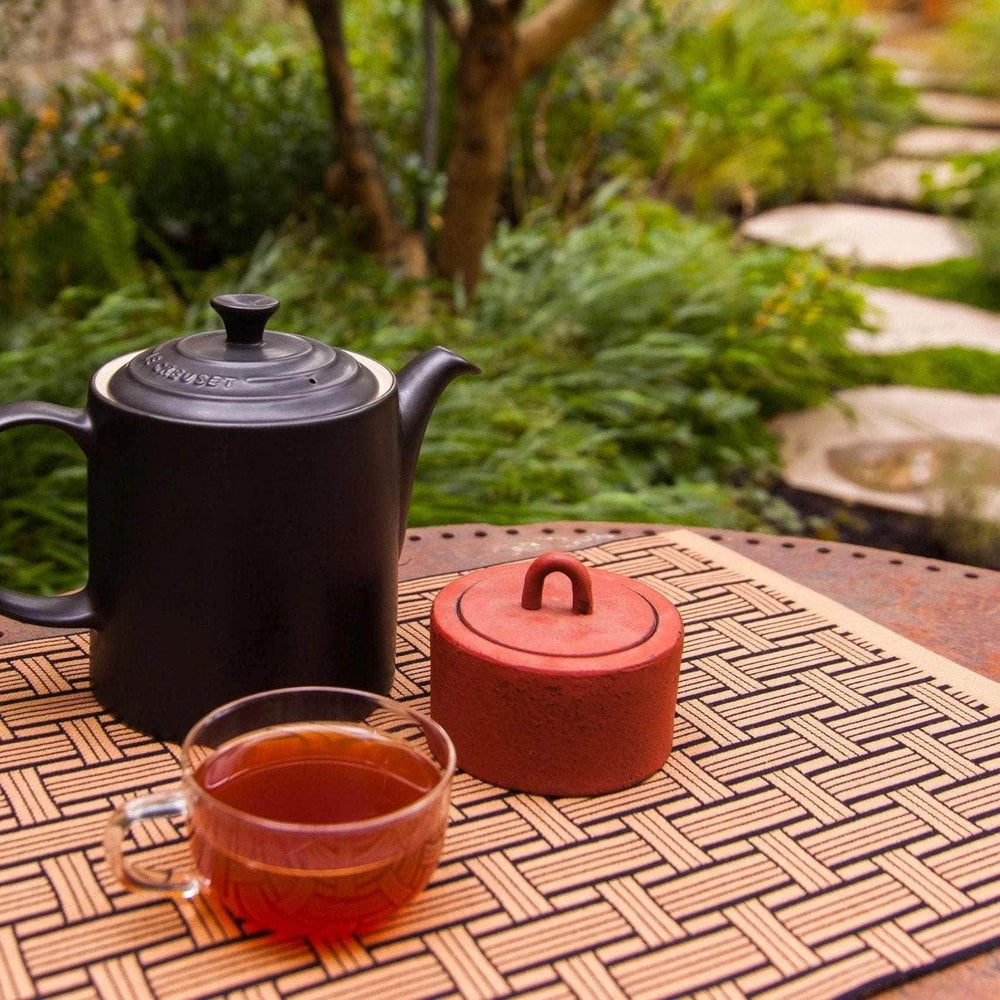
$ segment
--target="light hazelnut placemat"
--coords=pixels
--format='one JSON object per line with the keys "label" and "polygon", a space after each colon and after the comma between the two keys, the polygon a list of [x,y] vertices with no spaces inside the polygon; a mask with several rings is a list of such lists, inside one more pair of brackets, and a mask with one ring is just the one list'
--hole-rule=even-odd
{"label": "light hazelnut placemat", "polygon": [[[108,810],[127,797],[172,786],[178,778],[177,748],[138,735],[101,710],[88,690],[85,634],[0,646],[0,997],[123,1000],[239,1000],[488,997],[819,1000],[860,995],[1000,941],[1000,687],[743,557],[688,531],[597,546],[579,553],[590,564],[645,581],[677,605],[687,628],[674,751],[663,770],[631,790],[592,798],[554,799],[508,792],[459,773],[444,859],[429,888],[390,924],[360,940],[322,946],[250,935],[207,898],[178,902],[127,892],[111,880],[100,844]],[[395,695],[420,709],[428,707],[428,613],[448,574],[401,586]],[[143,848],[183,864],[178,830],[166,823],[142,826]]]}

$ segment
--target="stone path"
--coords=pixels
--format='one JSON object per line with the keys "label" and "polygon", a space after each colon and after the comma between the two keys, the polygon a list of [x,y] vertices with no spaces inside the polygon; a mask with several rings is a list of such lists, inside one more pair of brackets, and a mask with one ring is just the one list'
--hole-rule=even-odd
{"label": "stone path", "polygon": [[[839,393],[829,405],[810,411],[781,415],[771,424],[782,440],[783,476],[791,487],[843,500],[906,513],[935,516],[959,507],[968,515],[996,523],[1000,539],[1000,395],[987,396],[896,386],[874,386]],[[901,134],[890,155],[856,178],[849,204],[797,205],[766,212],[747,221],[740,231],[747,238],[805,249],[810,248],[866,266],[904,268],[968,256],[975,250],[960,226],[946,218],[911,209],[928,207],[928,183],[945,187],[957,178],[950,156],[1000,150],[1000,101],[949,92],[956,82],[938,75],[923,48],[884,50],[916,80],[932,86],[919,95],[918,108],[929,122]],[[1000,314],[884,288],[865,288],[869,320],[879,332],[851,331],[847,342],[859,353],[885,353],[957,346],[1000,353]],[[999,550],[986,563],[1000,568]]]}
{"label": "stone path", "polygon": [[898,11],[886,17],[865,18],[881,39],[875,47],[875,54],[895,64],[897,68],[897,79],[906,85],[918,88],[962,91],[962,79],[953,72],[937,65],[936,53],[940,45],[940,33],[919,22],[912,13]]}
{"label": "stone path", "polygon": [[901,156],[932,158],[942,158],[970,154],[980,154],[992,152],[1000,148],[1000,130],[956,125],[926,125],[911,129],[899,136],[894,146],[894,153]]}
{"label": "stone path", "polygon": [[927,200],[927,183],[939,188],[954,184],[958,174],[952,163],[929,159],[910,159],[891,155],[863,171],[853,180],[852,193],[863,200],[889,206],[922,206]]}
{"label": "stone path", "polygon": [[1000,128],[1000,100],[978,96],[942,91],[923,91],[918,96],[918,109],[928,118],[937,122],[974,127],[991,128]]}
{"label": "stone path", "polygon": [[832,256],[849,259],[867,267],[908,267],[939,262],[967,256],[974,251],[972,245],[957,225],[950,220],[921,213],[874,206],[847,204],[802,204],[775,209],[750,218],[741,227],[742,234],[752,239],[804,249],[820,249]]}
{"label": "stone path", "polygon": [[854,331],[848,334],[849,345],[860,353],[886,354],[908,351],[918,347],[935,348],[958,346],[1000,353],[1000,314],[957,303],[938,300],[887,288],[869,288],[864,291],[870,314],[865,318],[878,328],[878,332]]}
{"label": "stone path", "polygon": [[837,401],[804,413],[780,415],[771,426],[782,437],[783,477],[793,487],[838,498],[917,515],[939,514],[951,504],[973,504],[980,516],[1000,522],[1000,396],[989,397],[901,386],[859,388],[838,393]]}
{"label": "stone path", "polygon": [[949,158],[958,155],[987,153],[1000,149],[1000,100],[940,91],[926,91],[919,94],[918,109],[935,123],[910,129],[898,138],[890,155],[861,173],[853,182],[850,192],[856,200],[889,206],[926,207],[928,185],[945,188],[957,179],[957,172]]}

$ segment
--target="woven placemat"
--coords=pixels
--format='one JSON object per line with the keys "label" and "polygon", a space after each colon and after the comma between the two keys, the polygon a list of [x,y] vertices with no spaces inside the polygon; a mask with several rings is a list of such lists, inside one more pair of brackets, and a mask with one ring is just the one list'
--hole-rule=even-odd
{"label": "woven placemat", "polygon": [[[677,604],[687,628],[674,749],[664,769],[632,790],[591,798],[555,799],[506,792],[459,772],[444,859],[429,888],[389,924],[359,940],[322,946],[249,934],[208,898],[177,902],[126,891],[111,879],[100,845],[108,811],[126,798],[177,783],[177,749],[137,734],[100,709],[88,689],[86,635],[50,638],[0,648],[0,997],[130,1000],[224,997],[235,1000],[487,997],[822,1000],[861,995],[1000,940],[1000,687],[689,531],[609,543],[579,553],[590,564],[642,580]],[[396,697],[427,709],[429,615],[434,596],[453,574],[405,583],[401,588]],[[142,825],[143,847],[169,855],[184,850],[177,830],[166,822]]]}

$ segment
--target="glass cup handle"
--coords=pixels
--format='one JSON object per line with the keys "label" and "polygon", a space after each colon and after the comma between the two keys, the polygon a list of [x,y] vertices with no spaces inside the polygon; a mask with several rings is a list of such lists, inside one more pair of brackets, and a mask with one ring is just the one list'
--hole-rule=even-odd
{"label": "glass cup handle", "polygon": [[194,873],[183,873],[177,878],[162,872],[150,872],[137,865],[128,864],[123,852],[123,843],[133,825],[140,822],[163,818],[188,818],[190,810],[185,795],[181,790],[140,796],[127,802],[115,810],[106,827],[104,843],[106,857],[114,875],[130,889],[148,890],[167,895],[191,898],[201,891],[201,883]]}

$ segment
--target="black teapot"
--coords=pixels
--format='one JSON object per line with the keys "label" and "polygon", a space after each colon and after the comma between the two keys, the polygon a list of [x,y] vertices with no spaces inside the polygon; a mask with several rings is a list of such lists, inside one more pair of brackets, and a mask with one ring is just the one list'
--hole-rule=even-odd
{"label": "black teapot", "polygon": [[397,567],[419,448],[433,405],[452,377],[480,369],[445,348],[437,347],[412,360],[397,376],[377,362],[305,337],[264,329],[279,303],[265,295],[222,295],[211,300],[226,329],[190,335],[107,362],[93,375],[84,411],[34,401],[0,405],[0,429],[33,422],[65,429],[87,455],[88,476],[89,579],[83,590],[62,596],[36,597],[0,589],[0,613],[27,623],[92,629],[90,672],[93,690],[104,706],[134,727],[178,741],[200,716],[229,700],[261,689],[310,684],[335,685],[388,693],[394,673]]}

